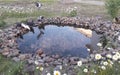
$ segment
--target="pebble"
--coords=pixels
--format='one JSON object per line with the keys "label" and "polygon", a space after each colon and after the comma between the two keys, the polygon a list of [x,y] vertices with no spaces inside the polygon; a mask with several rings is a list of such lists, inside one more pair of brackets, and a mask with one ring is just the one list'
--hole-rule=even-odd
{"label": "pebble", "polygon": [[17,57],[13,57],[12,60],[16,62],[19,62],[21,60]]}
{"label": "pebble", "polygon": [[43,50],[40,49],[36,51],[36,54],[40,56],[43,54]]}

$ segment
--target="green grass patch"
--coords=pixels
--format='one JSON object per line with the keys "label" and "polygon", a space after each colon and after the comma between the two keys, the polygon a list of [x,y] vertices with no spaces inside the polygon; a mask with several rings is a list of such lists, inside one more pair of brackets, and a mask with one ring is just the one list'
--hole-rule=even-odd
{"label": "green grass patch", "polygon": [[0,20],[0,27],[4,27],[6,24],[7,23],[3,20]]}
{"label": "green grass patch", "polygon": [[11,60],[9,59],[11,58],[6,58],[1,55],[0,56],[0,75],[23,75],[22,72],[23,74],[22,70],[24,65],[24,62],[15,62]]}
{"label": "green grass patch", "polygon": [[36,11],[29,13],[25,13],[27,12],[22,13],[14,12],[15,11],[11,12],[4,12],[2,13],[2,17],[7,18],[19,18],[32,17],[37,17],[41,15],[49,17],[47,16],[52,16],[56,13],[51,13],[47,11],[41,10],[40,11]]}

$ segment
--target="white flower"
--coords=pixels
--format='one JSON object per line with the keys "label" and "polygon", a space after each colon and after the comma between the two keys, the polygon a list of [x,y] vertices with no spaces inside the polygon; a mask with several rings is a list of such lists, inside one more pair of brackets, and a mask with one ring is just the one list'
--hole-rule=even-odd
{"label": "white flower", "polygon": [[86,68],[82,71],[86,73],[88,72],[88,69]]}
{"label": "white flower", "polygon": [[120,59],[120,53],[118,52],[117,51],[115,55],[119,58],[117,59]]}
{"label": "white flower", "polygon": [[110,50],[112,48],[109,47],[106,49]]}
{"label": "white flower", "polygon": [[40,67],[40,71],[43,71],[45,69],[42,67]]}
{"label": "white flower", "polygon": [[47,73],[47,75],[52,75],[49,73]]}
{"label": "white flower", "polygon": [[108,64],[107,60],[106,62],[103,62],[103,65],[107,66]]}
{"label": "white flower", "polygon": [[36,69],[39,69],[39,67],[36,67]]}
{"label": "white flower", "polygon": [[102,58],[101,54],[95,54],[95,58],[96,60],[100,60]]}
{"label": "white flower", "polygon": [[103,70],[106,70],[106,67],[105,66],[101,66],[102,71]]}
{"label": "white flower", "polygon": [[60,71],[54,71],[54,73],[52,74],[57,75],[61,75]]}
{"label": "white flower", "polygon": [[67,75],[65,72],[63,75]]}
{"label": "white flower", "polygon": [[77,7],[74,7],[74,9],[77,9]]}
{"label": "white flower", "polygon": [[82,61],[78,61],[77,64],[79,67],[82,66]]}
{"label": "white flower", "polygon": [[112,58],[112,55],[111,54],[107,54],[106,57],[108,58]]}
{"label": "white flower", "polygon": [[97,46],[101,47],[103,45],[101,43],[97,43]]}
{"label": "white flower", "polygon": [[119,60],[118,59],[118,56],[117,55],[113,55],[112,59],[115,61]]}
{"label": "white flower", "polygon": [[38,65],[40,63],[37,61],[35,61],[35,64]]}

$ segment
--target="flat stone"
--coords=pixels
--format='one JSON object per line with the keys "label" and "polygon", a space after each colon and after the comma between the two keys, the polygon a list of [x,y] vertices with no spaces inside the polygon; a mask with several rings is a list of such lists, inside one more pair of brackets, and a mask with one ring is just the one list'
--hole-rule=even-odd
{"label": "flat stone", "polygon": [[18,56],[20,60],[23,60],[28,59],[32,56],[28,54],[21,54]]}
{"label": "flat stone", "polygon": [[21,60],[17,57],[13,57],[12,60],[16,62],[19,62]]}

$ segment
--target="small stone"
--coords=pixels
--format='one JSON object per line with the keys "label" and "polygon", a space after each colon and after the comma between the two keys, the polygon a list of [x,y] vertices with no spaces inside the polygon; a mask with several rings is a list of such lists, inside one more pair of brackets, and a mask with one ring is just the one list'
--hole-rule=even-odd
{"label": "small stone", "polygon": [[63,64],[57,61],[54,61],[52,64],[56,66],[56,65],[60,65]]}
{"label": "small stone", "polygon": [[36,54],[40,56],[43,54],[43,51],[40,49],[36,51]]}
{"label": "small stone", "polygon": [[20,54],[19,56],[20,60],[23,60],[28,59],[32,56],[31,55],[27,54]]}
{"label": "small stone", "polygon": [[82,57],[81,61],[84,63],[87,63],[89,61],[87,59],[83,59]]}
{"label": "small stone", "polygon": [[55,55],[55,59],[57,59],[61,57],[59,55]]}
{"label": "small stone", "polygon": [[4,48],[1,52],[0,50],[0,53],[2,53],[2,55],[7,56],[9,55],[10,51],[8,48]]}
{"label": "small stone", "polygon": [[5,56],[9,55],[9,52],[4,52],[1,54]]}
{"label": "small stone", "polygon": [[42,54],[41,57],[44,57],[42,58],[46,57],[46,54]]}
{"label": "small stone", "polygon": [[33,65],[27,65],[26,64],[25,69],[24,71],[27,72],[34,72],[35,68],[35,66]]}
{"label": "small stone", "polygon": [[28,63],[30,64],[34,63],[34,60],[28,59]]}
{"label": "small stone", "polygon": [[14,50],[11,54],[11,56],[18,56],[19,54],[19,50]]}
{"label": "small stone", "polygon": [[21,60],[17,57],[13,57],[12,60],[16,62],[19,62]]}
{"label": "small stone", "polygon": [[0,33],[2,33],[3,32],[0,28]]}

